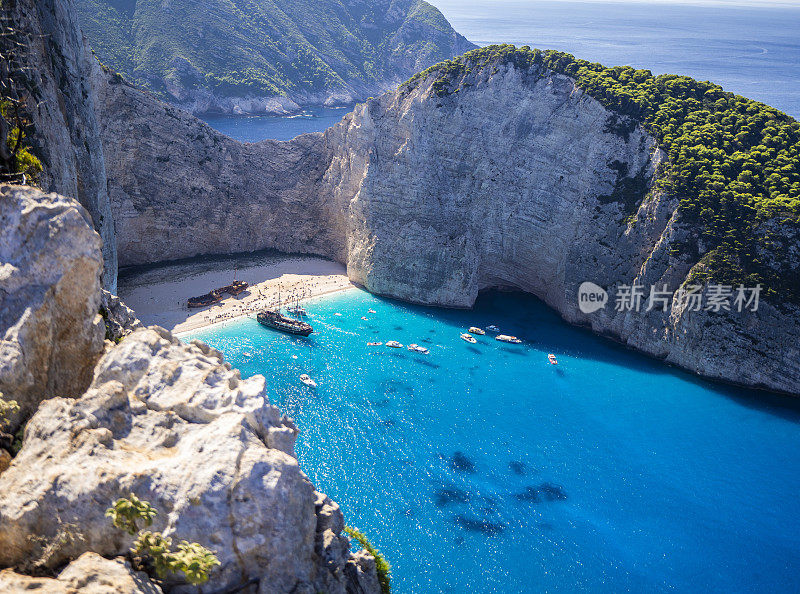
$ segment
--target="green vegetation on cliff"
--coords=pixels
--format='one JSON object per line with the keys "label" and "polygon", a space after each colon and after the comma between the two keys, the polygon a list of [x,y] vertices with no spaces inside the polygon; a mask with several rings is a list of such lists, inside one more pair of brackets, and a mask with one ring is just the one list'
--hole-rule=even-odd
{"label": "green vegetation on cliff", "polygon": [[343,3],[336,0],[209,0],[203,3],[192,0],[76,0],[82,27],[100,60],[132,81],[164,97],[181,99],[186,91],[203,88],[222,96],[272,96],[377,86],[388,80],[400,80],[428,65],[475,47],[455,32],[439,10],[422,0],[370,0],[358,3]]}
{"label": "green vegetation on cliff", "polygon": [[220,563],[215,553],[197,543],[181,541],[175,550],[172,549],[172,539],[164,536],[159,532],[140,530],[138,524],[141,520],[145,526],[150,526],[158,511],[147,502],[140,499],[132,493],[129,498],[120,498],[105,512],[115,527],[137,537],[130,552],[133,556],[134,566],[138,569],[151,570],[155,577],[162,578],[182,571],[187,584],[200,585],[208,581],[210,571]]}
{"label": "green vegetation on cliff", "polygon": [[31,153],[27,138],[32,128],[29,105],[36,102],[35,76],[25,65],[25,55],[28,50],[26,37],[13,26],[6,1],[0,0],[0,182],[36,184],[42,171],[42,165],[39,159]]}
{"label": "green vegetation on cliff", "polygon": [[[679,250],[697,262],[691,279],[753,286],[760,282],[768,293],[779,293],[786,299],[800,300],[800,274],[790,266],[800,231],[800,123],[770,106],[724,91],[719,85],[670,74],[655,76],[649,71],[625,67],[607,67],[575,58],[572,54],[502,45],[481,48],[436,65],[410,79],[403,85],[409,88],[425,77],[436,75],[432,89],[440,98],[457,91],[460,80],[476,68],[495,67],[505,64],[546,75],[542,67],[572,77],[579,88],[611,110],[637,121],[657,140],[670,159],[666,170],[659,178],[657,188],[680,199],[680,220],[692,227],[694,240]],[[624,135],[625,129],[611,130]]]}
{"label": "green vegetation on cliff", "polygon": [[357,541],[362,548],[372,555],[376,563],[376,571],[382,594],[391,594],[391,568],[389,563],[378,549],[372,545],[364,533],[357,529],[349,526],[345,526],[344,530],[350,537]]}

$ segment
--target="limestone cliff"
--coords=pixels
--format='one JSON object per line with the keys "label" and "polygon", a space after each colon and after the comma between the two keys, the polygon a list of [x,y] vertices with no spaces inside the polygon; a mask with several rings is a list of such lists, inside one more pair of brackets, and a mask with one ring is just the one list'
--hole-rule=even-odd
{"label": "limestone cliff", "polygon": [[[792,304],[762,301],[758,312],[689,311],[674,299],[667,311],[617,312],[613,306],[618,287],[624,284],[659,285],[677,291],[697,262],[673,249],[694,232],[677,218],[677,201],[652,189],[665,155],[637,122],[609,110],[577,87],[573,79],[540,66],[525,68],[504,64],[471,68],[445,96],[435,91],[437,72],[363,104],[324,134],[305,135],[288,142],[238,143],[128,87],[98,79],[103,133],[122,264],[137,264],[198,254],[271,248],[324,255],[346,263],[350,277],[373,292],[417,302],[460,307],[470,306],[480,290],[493,287],[519,288],[541,298],[571,322],[584,325],[649,354],[709,377],[800,394],[798,308]],[[576,289],[585,280],[609,288],[611,305],[591,315],[579,311]]]}
{"label": "limestone cliff", "polygon": [[107,191],[107,181],[93,93],[90,87],[91,72],[97,65],[75,19],[73,0],[8,0],[1,8],[20,37],[20,68],[26,80],[17,82],[27,95],[27,103],[34,126],[29,138],[44,167],[43,188],[77,199],[88,211],[103,241],[104,272],[103,285],[116,293],[117,264],[113,222]]}

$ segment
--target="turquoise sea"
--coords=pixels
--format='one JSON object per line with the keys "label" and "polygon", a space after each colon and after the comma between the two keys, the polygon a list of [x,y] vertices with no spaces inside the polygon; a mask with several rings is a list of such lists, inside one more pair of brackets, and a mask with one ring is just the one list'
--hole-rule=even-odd
{"label": "turquoise sea", "polygon": [[[411,306],[353,290],[310,302],[307,306],[316,331],[308,340],[275,333],[248,319],[192,334],[221,350],[245,376],[261,373],[268,378],[268,397],[301,427],[296,452],[313,483],[341,504],[348,522],[363,530],[392,562],[395,593],[668,592],[797,592],[800,582],[800,407],[797,400],[705,382],[565,324],[538,300],[520,294],[486,293],[472,312]],[[487,334],[471,346],[458,337],[469,326],[491,324],[525,340],[521,346],[501,344]],[[429,347],[429,355],[365,344],[393,339]],[[316,390],[304,386],[297,377],[306,372],[320,384]],[[558,366],[547,364],[550,351],[558,356]]]}

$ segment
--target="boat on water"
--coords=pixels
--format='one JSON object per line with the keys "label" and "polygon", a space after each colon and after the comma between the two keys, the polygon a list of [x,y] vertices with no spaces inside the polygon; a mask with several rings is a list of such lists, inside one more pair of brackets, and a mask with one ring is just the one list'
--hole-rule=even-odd
{"label": "boat on water", "polygon": [[293,314],[300,316],[306,316],[307,314],[306,310],[301,306],[298,304],[299,305],[294,305],[286,308],[288,309],[286,310]]}
{"label": "boat on water", "polygon": [[368,313],[373,314],[378,313],[373,309],[368,309]]}
{"label": "boat on water", "polygon": [[549,354],[548,355],[548,359],[550,363],[550,364],[554,365],[558,364],[558,362],[555,355],[551,353]]}
{"label": "boat on water", "polygon": [[460,336],[461,339],[464,340],[469,343],[474,344],[478,341],[470,334],[468,333],[462,333]]}
{"label": "boat on water", "polygon": [[486,329],[491,332],[495,332],[496,333],[500,331],[499,327],[495,325],[488,325]]}
{"label": "boat on water", "polygon": [[368,341],[367,346],[381,346],[384,344],[381,342],[369,342]]}
{"label": "boat on water", "polygon": [[317,387],[317,383],[306,374],[302,374],[299,378],[301,382],[310,387],[315,388]]}
{"label": "boat on water", "polygon": [[369,319],[365,316],[363,316],[362,315],[361,320],[367,321]]}
{"label": "boat on water", "polygon": [[428,354],[430,350],[426,348],[414,343],[407,345],[407,349],[411,351],[416,352],[423,354]]}
{"label": "boat on water", "polygon": [[282,315],[279,311],[266,309],[259,312],[256,317],[257,321],[262,325],[279,331],[294,335],[307,336],[314,332],[311,325],[303,321],[292,319]]}
{"label": "boat on water", "polygon": [[385,343],[387,347],[396,348],[403,348],[403,345],[396,341],[392,340]]}
{"label": "boat on water", "polygon": [[509,343],[518,344],[522,343],[522,340],[514,336],[501,334],[496,336],[496,340]]}
{"label": "boat on water", "polygon": [[482,329],[478,327],[473,326],[468,329],[468,333],[479,335],[485,335],[485,331]]}

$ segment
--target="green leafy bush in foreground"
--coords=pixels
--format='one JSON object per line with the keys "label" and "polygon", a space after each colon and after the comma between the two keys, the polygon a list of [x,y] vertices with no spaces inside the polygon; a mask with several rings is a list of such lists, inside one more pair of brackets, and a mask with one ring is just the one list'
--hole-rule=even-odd
{"label": "green leafy bush in foreground", "polygon": [[382,594],[390,594],[391,590],[390,580],[391,578],[391,569],[390,565],[377,548],[372,545],[364,534],[356,528],[345,526],[345,532],[359,543],[363,549],[364,549],[375,558],[377,574],[381,589]]}
{"label": "green leafy bush in foreground", "polygon": [[152,525],[152,521],[158,511],[148,503],[131,494],[129,498],[120,498],[106,512],[106,516],[110,518],[114,526],[133,535],[139,532],[130,553],[150,561],[157,576],[162,578],[169,574],[182,572],[187,582],[194,585],[204,584],[209,578],[209,572],[220,563],[214,552],[197,543],[191,543],[184,540],[179,543],[176,550],[172,550],[172,540],[158,532],[140,531],[137,522],[142,521],[146,527]]}
{"label": "green leafy bush in foreground", "polygon": [[780,293],[782,299],[800,303],[800,274],[786,265],[800,232],[800,125],[795,119],[767,105],[730,93],[713,83],[670,74],[655,76],[648,70],[638,70],[631,67],[607,67],[560,52],[507,45],[495,45],[473,50],[458,58],[437,64],[402,85],[409,89],[426,76],[436,76],[431,91],[442,98],[460,90],[460,82],[474,69],[509,64],[546,77],[546,69],[572,77],[579,88],[614,112],[638,121],[668,155],[668,167],[659,178],[656,188],[680,199],[679,219],[690,226],[695,237],[676,253],[685,255],[695,264],[693,279],[752,286],[761,282],[766,295]]}

